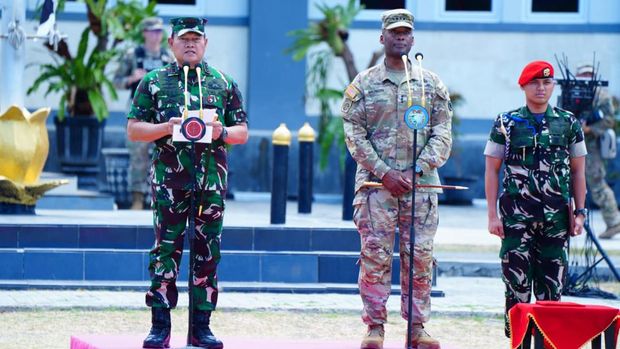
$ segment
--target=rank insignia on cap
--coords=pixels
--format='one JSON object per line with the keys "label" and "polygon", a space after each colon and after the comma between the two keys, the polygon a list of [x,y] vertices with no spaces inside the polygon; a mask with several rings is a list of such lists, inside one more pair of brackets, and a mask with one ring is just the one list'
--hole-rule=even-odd
{"label": "rank insignia on cap", "polygon": [[543,71],[543,76],[545,77],[549,77],[550,75],[550,70],[549,68],[545,68]]}
{"label": "rank insignia on cap", "polygon": [[207,103],[212,104],[214,104],[216,101],[216,97],[213,95],[209,95],[207,98]]}

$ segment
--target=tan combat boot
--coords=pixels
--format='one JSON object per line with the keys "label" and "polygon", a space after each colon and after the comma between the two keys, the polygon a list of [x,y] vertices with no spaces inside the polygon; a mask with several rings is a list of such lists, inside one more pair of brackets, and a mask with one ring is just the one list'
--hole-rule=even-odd
{"label": "tan combat boot", "polygon": [[440,349],[440,342],[430,336],[424,329],[423,325],[419,323],[416,324],[413,324],[412,329],[411,344],[412,348],[417,349]]}
{"label": "tan combat boot", "polygon": [[383,349],[384,333],[384,328],[382,324],[377,325],[369,325],[368,330],[366,335],[363,339],[361,344],[360,349]]}
{"label": "tan combat boot", "polygon": [[132,210],[143,210],[144,208],[144,194],[139,192],[132,192],[132,204],[130,208]]}
{"label": "tan combat boot", "polygon": [[613,238],[616,234],[620,233],[620,224],[618,224],[608,228],[602,233],[599,236],[600,239],[609,239]]}

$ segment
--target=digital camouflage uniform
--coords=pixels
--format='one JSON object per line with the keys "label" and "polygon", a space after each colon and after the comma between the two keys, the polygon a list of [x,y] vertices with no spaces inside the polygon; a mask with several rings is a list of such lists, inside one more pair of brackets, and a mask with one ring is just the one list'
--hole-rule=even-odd
{"label": "digital camouflage uniform", "polygon": [[[144,69],[148,72],[161,67],[174,61],[172,54],[167,49],[162,49],[157,52],[151,52],[145,49],[143,44],[127,51],[119,63],[119,66],[115,74],[114,81],[115,87],[119,89],[129,89],[131,99],[137,87],[138,82],[133,85],[128,85],[128,78],[137,68]],[[129,191],[146,194],[149,190],[147,180],[150,155],[150,151],[153,147],[152,143],[144,142],[134,142],[127,140],[126,144],[129,154],[129,166],[128,175]]]}
{"label": "digital camouflage uniform", "polygon": [[[221,139],[214,140],[208,171],[207,188],[201,188],[207,160],[207,144],[195,143],[195,163],[192,163],[192,145],[188,143],[173,143],[171,136],[156,140],[151,169],[154,221],[156,241],[150,255],[151,287],[146,296],[147,306],[170,308],[176,307],[178,296],[176,283],[182,252],[185,229],[190,206],[190,196],[193,180],[197,182],[196,199],[198,203],[202,190],[207,190],[206,200],[203,204],[204,213],[196,217],[196,230],[194,270],[194,307],[199,310],[212,310],[216,307],[218,293],[216,268],[220,258],[220,246],[225,194],[227,183],[227,148]],[[184,101],[183,71],[174,63],[148,73],[139,85],[128,117],[155,124],[167,122],[170,118],[182,116]],[[215,108],[220,121],[226,126],[232,126],[248,122],[242,106],[242,96],[235,82],[228,76],[202,61],[202,70],[203,108]],[[190,70],[188,88],[190,92],[190,110],[199,110],[199,94],[195,70]]]}
{"label": "digital camouflage uniform", "polygon": [[[409,253],[409,228],[411,221],[411,192],[395,198],[387,189],[361,187],[364,181],[378,181],[391,169],[405,171],[412,168],[413,152],[413,131],[405,124],[404,115],[407,106],[408,85],[404,74],[394,74],[382,63],[360,73],[345,91],[341,112],[343,116],[346,145],[357,164],[354,206],[354,221],[360,234],[361,243],[359,285],[363,306],[362,320],[369,325],[382,324],[387,321],[386,303],[391,290],[391,270],[396,227],[399,233],[401,296],[401,316],[407,320]],[[423,69],[425,86],[426,106],[431,120],[424,129],[418,131],[417,146],[418,164],[424,171],[418,183],[439,184],[439,178],[436,169],[446,163],[451,147],[451,124],[452,110],[447,89],[435,73]],[[413,313],[412,318],[414,323],[427,322],[430,316],[430,293],[431,289],[433,240],[438,225],[437,204],[437,189],[418,188],[416,192],[415,229],[415,260]],[[421,105],[422,88],[419,68],[414,66],[411,70],[411,86],[413,94],[413,104]]]}
{"label": "digital camouflage uniform", "polygon": [[[505,236],[502,240],[500,255],[504,282],[506,286],[506,332],[507,330],[507,311],[516,304],[530,301],[532,284],[536,300],[560,300],[567,259],[566,251],[568,238],[568,207],[570,179],[570,158],[584,156],[586,152],[583,133],[579,122],[570,112],[548,106],[541,125],[526,107],[498,115],[483,154],[504,160],[503,191],[499,199],[499,207]],[[507,132],[507,137],[501,131],[502,122]]]}
{"label": "digital camouflage uniform", "polygon": [[615,113],[611,98],[605,89],[598,89],[593,110],[602,113],[603,118],[595,123],[588,125],[591,132],[585,135],[586,146],[588,150],[588,154],[586,157],[586,178],[589,190],[593,200],[601,209],[602,215],[607,227],[611,228],[620,224],[620,214],[614,193],[605,180],[606,176],[606,172],[605,168],[606,164],[605,160],[601,158],[600,137],[609,129],[613,129],[615,122]]}

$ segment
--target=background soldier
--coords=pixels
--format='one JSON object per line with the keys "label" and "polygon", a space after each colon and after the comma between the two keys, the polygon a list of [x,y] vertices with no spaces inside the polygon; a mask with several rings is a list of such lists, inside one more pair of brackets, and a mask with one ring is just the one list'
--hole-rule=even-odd
{"label": "background soldier", "polygon": [[[600,141],[602,136],[609,130],[614,128],[615,122],[615,113],[613,103],[606,88],[599,87],[595,96],[591,116],[582,118],[582,127],[585,135],[585,139],[588,152],[586,159],[586,180],[593,200],[601,209],[602,215],[607,227],[605,231],[598,236],[603,239],[610,239],[620,232],[620,214],[614,193],[605,180],[606,174],[605,166],[606,162],[602,156]],[[588,64],[584,64],[577,68],[576,77],[590,80],[594,71],[593,65]]]}
{"label": "background soldier", "polygon": [[[418,132],[416,174],[417,182],[428,184],[440,184],[436,169],[446,162],[451,146],[451,121],[452,113],[448,91],[436,74],[410,64],[411,88],[409,92],[402,54],[408,54],[413,45],[413,15],[403,8],[384,12],[382,16],[382,32],[379,42],[385,47],[385,61],[360,73],[345,91],[342,107],[346,145],[358,164],[356,178],[354,206],[354,221],[360,233],[361,243],[359,286],[363,304],[362,320],[368,325],[368,331],[361,344],[361,348],[383,348],[384,325],[387,320],[386,303],[391,289],[391,269],[396,227],[399,231],[400,245],[401,314],[404,319],[408,318],[409,252],[412,196],[413,132],[404,122],[404,114],[408,107],[408,94],[412,94],[414,104],[422,105],[422,88],[420,76],[424,76],[426,104],[430,117],[428,126]],[[438,224],[437,203],[437,190],[418,188],[416,192],[413,315],[412,346],[430,349],[439,348],[439,342],[424,332],[423,323],[429,321],[433,241]],[[364,181],[380,180],[384,183],[382,188],[363,188]]]}
{"label": "background soldier", "polygon": [[[162,47],[163,27],[162,19],[155,17],[144,18],[141,24],[144,44],[128,50],[121,60],[114,78],[114,84],[118,89],[130,89],[130,101],[139,83],[146,73],[173,61],[173,56],[167,49]],[[130,165],[128,173],[129,190],[132,194],[132,204],[131,209],[143,210],[145,195],[149,189],[147,181],[150,158],[150,151],[153,147],[151,143],[128,141],[127,145]]]}
{"label": "background soldier", "polygon": [[[243,109],[241,94],[234,80],[202,60],[208,42],[204,32],[205,19],[188,17],[171,19],[172,31],[168,41],[177,61],[148,73],[138,87],[128,117],[128,136],[132,141],[155,142],[154,159],[151,169],[152,177],[153,210],[156,238],[155,244],[150,254],[151,287],[146,296],[146,305],[152,308],[152,328],[144,343],[144,348],[161,348],[168,345],[170,334],[170,309],[177,305],[178,294],[176,283],[180,263],[187,220],[195,218],[195,227],[193,282],[193,333],[192,344],[205,348],[219,349],[223,347],[222,342],[215,338],[209,328],[211,313],[216,307],[218,294],[216,269],[220,258],[220,247],[225,195],[227,183],[227,155],[226,144],[241,144],[246,142],[248,137],[246,113]],[[219,120],[207,123],[213,126],[213,148],[209,155],[206,143],[172,143],[173,124],[180,124],[184,103],[184,74],[181,66],[184,62],[190,66],[188,89],[190,93],[190,110],[205,108],[215,109]],[[189,211],[192,185],[196,185],[195,200],[200,201],[202,192],[206,190],[206,200],[201,203],[205,210],[194,215]],[[198,79],[202,80],[203,106],[199,105]],[[199,65],[203,73],[198,77],[195,69]],[[202,187],[203,179],[207,175],[206,186]]]}
{"label": "background soldier", "polygon": [[[518,303],[530,301],[532,282],[536,300],[560,300],[564,272],[567,265],[566,247],[568,238],[569,215],[575,215],[575,229],[569,234],[576,235],[581,233],[587,212],[584,208],[586,187],[585,180],[585,162],[586,148],[580,122],[569,112],[549,106],[548,101],[554,89],[553,68],[548,62],[536,61],[524,67],[518,82],[525,94],[526,106],[498,115],[484,151],[486,158],[485,189],[488,207],[489,232],[502,238],[500,255],[504,282],[506,286],[506,335],[509,336],[507,311]],[[499,200],[501,222],[496,210],[499,172],[505,162],[503,186],[504,190]],[[567,212],[571,184],[577,209],[573,212]]]}

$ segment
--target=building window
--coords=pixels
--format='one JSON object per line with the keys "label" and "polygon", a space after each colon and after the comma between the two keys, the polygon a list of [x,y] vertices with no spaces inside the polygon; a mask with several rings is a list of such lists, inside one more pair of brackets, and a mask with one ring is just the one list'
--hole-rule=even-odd
{"label": "building window", "polygon": [[492,0],[445,0],[445,11],[471,11],[488,12],[492,11]]}
{"label": "building window", "polygon": [[532,12],[539,12],[564,13],[579,13],[579,0],[532,0]]}
{"label": "building window", "polygon": [[365,9],[370,10],[386,10],[400,8],[405,8],[405,0],[360,0],[360,5],[364,6]]}
{"label": "building window", "polygon": [[155,1],[159,4],[183,5],[196,5],[196,0],[157,0]]}

